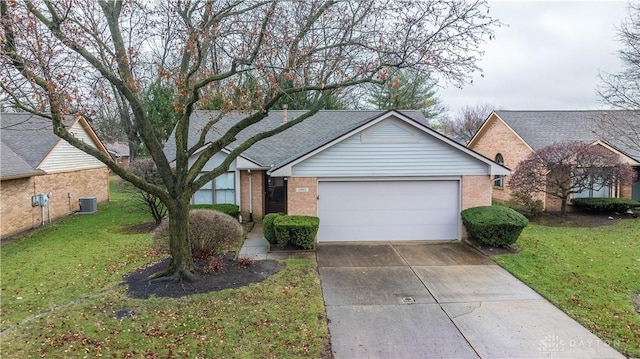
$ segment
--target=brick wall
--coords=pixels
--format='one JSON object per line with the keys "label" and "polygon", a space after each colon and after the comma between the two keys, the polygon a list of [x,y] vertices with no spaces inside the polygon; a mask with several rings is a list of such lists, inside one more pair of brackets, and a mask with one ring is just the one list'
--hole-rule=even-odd
{"label": "brick wall", "polygon": [[633,199],[632,195],[633,185],[634,181],[640,181],[640,167],[634,167],[631,172],[630,177],[625,180],[626,183],[619,186],[619,198]]}
{"label": "brick wall", "polygon": [[249,178],[251,175],[251,187],[253,219],[255,221],[259,221],[262,219],[264,212],[264,205],[263,201],[264,197],[264,171],[256,170],[252,170],[250,175],[248,171],[240,171],[240,187],[241,195],[240,212],[244,220],[249,220],[249,211],[250,207],[249,202],[250,201],[249,194]]}
{"label": "brick wall", "polygon": [[[495,157],[499,152],[503,157],[505,166],[514,171],[518,164],[532,152],[526,144],[501,120],[497,116],[492,115],[482,132],[470,146],[470,148],[490,159],[495,161]],[[505,179],[505,188],[494,187],[493,192],[493,198],[505,201],[510,199],[511,192],[508,187],[509,175]]]}
{"label": "brick wall", "polygon": [[34,177],[19,179],[0,181],[0,217],[1,231],[0,236],[4,237],[32,227],[36,223],[40,223],[40,207],[31,207],[31,198],[34,193]]}
{"label": "brick wall", "polygon": [[462,210],[473,207],[491,205],[492,186],[491,181],[492,180],[491,176],[485,175],[481,175],[477,176],[463,176],[461,185],[462,189]]}
{"label": "brick wall", "polygon": [[[287,185],[287,211],[289,215],[300,215],[317,216],[317,198],[318,194],[317,189],[317,178],[313,177],[289,177]],[[308,192],[297,192],[298,187],[300,189],[308,189]]]}
{"label": "brick wall", "polygon": [[79,210],[78,198],[83,197],[96,197],[98,202],[103,202],[109,200],[108,183],[109,169],[106,167],[92,169],[48,174],[31,178],[2,181],[0,188],[0,206],[1,236],[5,237],[26,230],[40,226],[42,219],[42,207],[31,207],[31,197],[37,194],[50,193],[49,206],[45,207],[44,216],[47,221],[50,215],[52,221],[68,215]]}

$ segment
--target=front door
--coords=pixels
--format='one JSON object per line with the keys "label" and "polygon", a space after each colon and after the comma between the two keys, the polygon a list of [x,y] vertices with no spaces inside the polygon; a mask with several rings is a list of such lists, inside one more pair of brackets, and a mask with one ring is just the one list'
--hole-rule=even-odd
{"label": "front door", "polygon": [[640,201],[640,168],[636,166],[635,170],[634,181],[632,185],[632,199],[638,201]]}
{"label": "front door", "polygon": [[265,187],[266,191],[265,196],[265,214],[272,213],[286,213],[287,185],[287,181],[282,177],[275,177],[265,176]]}

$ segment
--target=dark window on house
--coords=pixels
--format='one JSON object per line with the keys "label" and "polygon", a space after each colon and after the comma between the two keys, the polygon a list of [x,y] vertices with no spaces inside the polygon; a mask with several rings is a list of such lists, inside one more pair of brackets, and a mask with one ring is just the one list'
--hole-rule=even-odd
{"label": "dark window on house", "polygon": [[573,194],[573,198],[606,198],[615,196],[610,185],[602,184],[588,178],[587,182],[587,186],[592,188],[585,189],[581,192],[575,193]]}
{"label": "dark window on house", "polygon": [[[494,186],[501,188],[504,188],[504,175],[495,175],[494,178]],[[501,165],[504,165],[504,160],[503,156],[499,153],[495,155],[495,162]]]}
{"label": "dark window on house", "polygon": [[235,172],[227,172],[217,177],[212,181],[207,183],[195,193],[192,200],[193,204],[213,204],[226,203],[235,204]]}

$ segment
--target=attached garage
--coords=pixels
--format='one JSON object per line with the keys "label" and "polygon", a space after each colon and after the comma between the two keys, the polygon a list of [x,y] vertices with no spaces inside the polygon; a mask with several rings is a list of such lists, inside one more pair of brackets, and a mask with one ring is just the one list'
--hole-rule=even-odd
{"label": "attached garage", "polygon": [[318,242],[347,241],[398,241],[421,240],[451,240],[459,238],[460,184],[458,180],[396,180],[346,181],[318,181],[318,215],[321,219],[318,235]]}
{"label": "attached garage", "polygon": [[317,239],[319,243],[338,242],[461,240],[463,233],[460,211],[473,206],[490,204],[493,176],[510,174],[509,170],[445,137],[420,123],[397,112],[392,111],[363,122],[358,126],[296,158],[275,166],[267,173],[272,177],[284,177],[287,183],[286,212],[292,214],[319,216],[320,224]]}

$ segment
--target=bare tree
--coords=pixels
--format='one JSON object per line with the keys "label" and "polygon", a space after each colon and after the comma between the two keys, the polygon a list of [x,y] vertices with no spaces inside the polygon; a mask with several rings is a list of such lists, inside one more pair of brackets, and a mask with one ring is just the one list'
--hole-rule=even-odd
{"label": "bare tree", "polygon": [[604,103],[616,109],[627,110],[608,113],[594,122],[596,128],[595,131],[609,141],[613,140],[630,149],[640,152],[640,3],[635,2],[628,5],[629,18],[624,21],[618,29],[618,37],[623,46],[618,52],[618,56],[622,60],[623,66],[622,70],[617,74],[601,73],[600,78],[602,83],[597,90]]}
{"label": "bare tree", "polygon": [[509,188],[522,193],[543,193],[561,200],[561,215],[566,214],[568,200],[572,194],[580,193],[586,190],[599,190],[605,187],[612,187],[619,183],[624,185],[630,180],[632,175],[631,168],[623,163],[619,156],[599,145],[581,142],[572,141],[553,144],[538,150],[530,155],[518,165],[509,181]]}
{"label": "bare tree", "polygon": [[462,144],[466,144],[470,141],[494,108],[492,105],[486,104],[478,104],[474,106],[467,105],[462,108],[455,114],[453,118],[446,118],[442,119],[440,125],[444,133],[449,137]]}
{"label": "bare tree", "polygon": [[618,37],[623,46],[618,52],[618,56],[622,60],[624,67],[619,73],[615,74],[601,73],[600,77],[603,83],[598,91],[604,102],[616,108],[630,110],[640,110],[640,3],[629,3],[628,7],[629,11],[629,18],[624,21],[618,29]]}
{"label": "bare tree", "polygon": [[[316,113],[334,93],[360,84],[385,82],[389,69],[410,68],[429,72],[457,85],[467,82],[476,69],[481,51],[479,45],[489,38],[498,23],[488,15],[488,5],[483,1],[434,0],[406,1],[335,0],[287,1],[268,0],[194,1],[85,1],[77,0],[33,2],[0,0],[2,54],[0,62],[0,85],[17,107],[51,119],[56,134],[76,147],[96,157],[121,177],[138,188],[157,197],[166,205],[169,215],[171,264],[159,277],[193,279],[195,271],[188,235],[189,202],[195,191],[224,172],[236,157],[255,143],[297,124]],[[130,111],[131,121],[157,168],[163,184],[154,184],[115,163],[111,158],[73,137],[64,125],[71,117],[91,115],[95,96],[120,102]],[[165,81],[175,87],[177,95],[173,103],[176,125],[171,141],[175,141],[177,155],[173,163],[167,158],[151,121],[143,106],[142,91],[148,81],[145,70],[151,67]],[[237,145],[218,167],[200,176],[200,172],[211,157],[233,142],[240,131],[261,121],[283,96],[307,92],[315,100],[306,113],[271,130],[260,133]],[[212,118],[201,131],[195,144],[188,145],[189,124],[192,111],[213,98],[219,99],[221,114],[235,110],[246,115],[214,142],[206,142],[206,134],[215,130],[219,117]],[[257,81],[259,92],[243,92],[243,78],[249,75]],[[98,81],[105,86],[96,90],[91,86]],[[108,91],[108,86],[115,89],[115,95]]]}

